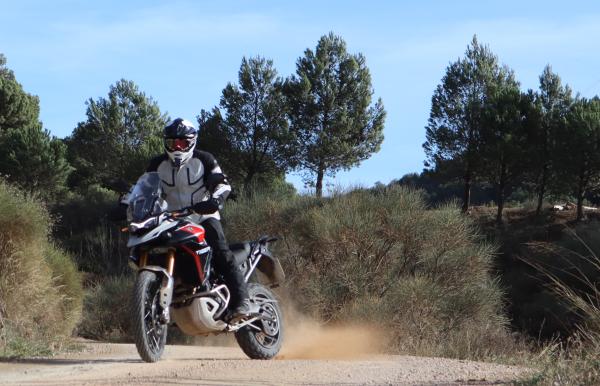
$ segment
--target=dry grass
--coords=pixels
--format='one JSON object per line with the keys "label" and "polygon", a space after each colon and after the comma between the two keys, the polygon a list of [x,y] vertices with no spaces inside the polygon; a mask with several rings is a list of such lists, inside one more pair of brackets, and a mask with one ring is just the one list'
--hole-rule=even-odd
{"label": "dry grass", "polygon": [[80,316],[82,291],[80,276],[71,258],[61,250],[49,242],[50,219],[44,207],[33,198],[25,196],[18,190],[0,181],[0,356],[17,356],[44,353],[59,347],[71,333]]}
{"label": "dry grass", "polygon": [[120,342],[128,342],[132,341],[131,337],[130,320],[130,312],[128,308],[132,291],[134,279],[133,275],[118,276],[108,277],[86,289],[84,300],[84,312],[82,320],[78,328],[78,334],[85,338],[105,341]]}
{"label": "dry grass", "polygon": [[575,229],[567,228],[566,230],[571,236],[571,243],[565,243],[565,246],[551,245],[545,245],[557,256],[563,259],[564,267],[558,273],[550,267],[537,261],[527,261],[549,278],[553,290],[580,320],[575,333],[565,341],[549,345],[543,352],[539,359],[541,371],[533,377],[522,382],[525,385],[550,385],[554,386],[569,385],[600,385],[600,291],[597,280],[600,274],[600,259],[598,254],[600,250],[596,233],[589,231],[597,228],[596,224],[584,224]]}

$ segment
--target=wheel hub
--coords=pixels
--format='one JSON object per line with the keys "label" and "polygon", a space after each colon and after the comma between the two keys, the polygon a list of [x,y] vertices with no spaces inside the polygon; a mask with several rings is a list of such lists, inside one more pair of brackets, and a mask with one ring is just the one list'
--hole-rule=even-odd
{"label": "wheel hub", "polygon": [[276,336],[279,331],[279,325],[277,315],[275,310],[269,304],[265,304],[261,313],[264,317],[261,321],[262,327],[262,331],[269,336]]}

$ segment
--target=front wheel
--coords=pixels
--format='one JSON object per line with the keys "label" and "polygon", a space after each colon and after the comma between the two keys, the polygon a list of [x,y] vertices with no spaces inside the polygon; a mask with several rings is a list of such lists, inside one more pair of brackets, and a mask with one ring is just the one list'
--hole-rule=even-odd
{"label": "front wheel", "polygon": [[138,275],[135,283],[133,297],[131,300],[132,328],[137,350],[141,358],[147,362],[155,362],[159,360],[164,350],[167,334],[167,326],[161,323],[160,318],[162,310],[159,303],[160,299],[161,278],[155,272],[149,271],[142,271]]}
{"label": "front wheel", "polygon": [[260,307],[260,312],[261,318],[250,325],[243,327],[234,334],[240,347],[249,358],[254,359],[271,359],[277,355],[281,347],[283,339],[283,318],[281,310],[273,293],[267,288],[261,284],[249,283],[248,288],[250,299],[256,302]]}

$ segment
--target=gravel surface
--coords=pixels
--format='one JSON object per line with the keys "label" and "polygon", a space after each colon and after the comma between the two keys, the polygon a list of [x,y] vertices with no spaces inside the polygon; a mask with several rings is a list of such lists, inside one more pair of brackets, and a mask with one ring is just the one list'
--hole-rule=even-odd
{"label": "gravel surface", "polygon": [[144,385],[159,384],[182,385],[486,385],[509,384],[527,371],[526,369],[487,363],[445,359],[390,355],[376,355],[350,360],[318,359],[277,359],[269,361],[250,360],[236,347],[167,346],[163,359],[159,363],[149,364],[141,361],[134,346],[130,344],[113,344],[85,342],[83,351],[50,358],[0,362],[0,385],[127,385],[131,384]]}

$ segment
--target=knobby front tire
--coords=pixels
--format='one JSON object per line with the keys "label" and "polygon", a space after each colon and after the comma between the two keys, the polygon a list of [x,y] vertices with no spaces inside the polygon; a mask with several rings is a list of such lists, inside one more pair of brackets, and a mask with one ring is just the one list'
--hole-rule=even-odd
{"label": "knobby front tire", "polygon": [[141,358],[147,362],[157,362],[161,357],[166,343],[167,333],[167,326],[160,323],[160,316],[162,311],[159,304],[160,296],[161,278],[155,272],[147,271],[141,271],[138,275],[135,283],[133,296],[131,300],[132,329],[137,350]]}

